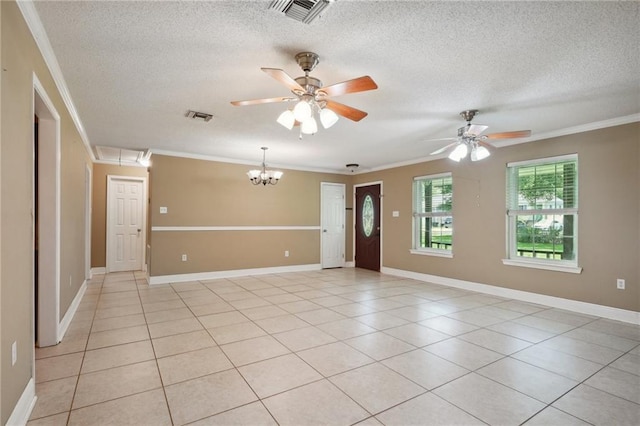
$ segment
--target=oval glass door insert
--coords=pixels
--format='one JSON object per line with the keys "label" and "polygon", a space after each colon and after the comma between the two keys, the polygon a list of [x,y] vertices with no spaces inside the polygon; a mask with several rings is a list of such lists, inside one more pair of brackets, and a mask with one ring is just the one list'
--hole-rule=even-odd
{"label": "oval glass door insert", "polygon": [[373,231],[374,223],[374,209],[372,196],[368,194],[365,197],[363,201],[362,214],[362,221],[363,231],[366,237],[370,237]]}

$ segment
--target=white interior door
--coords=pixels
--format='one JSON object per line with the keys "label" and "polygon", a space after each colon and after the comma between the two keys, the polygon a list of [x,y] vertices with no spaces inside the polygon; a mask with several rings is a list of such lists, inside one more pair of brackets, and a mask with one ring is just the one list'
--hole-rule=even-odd
{"label": "white interior door", "polygon": [[321,244],[322,258],[321,262],[322,268],[327,268],[344,267],[345,257],[345,184],[323,183],[321,185],[321,227],[322,231]]}
{"label": "white interior door", "polygon": [[107,236],[107,272],[142,270],[144,254],[143,250],[144,234],[144,179],[129,179],[109,176],[107,216],[108,227]]}

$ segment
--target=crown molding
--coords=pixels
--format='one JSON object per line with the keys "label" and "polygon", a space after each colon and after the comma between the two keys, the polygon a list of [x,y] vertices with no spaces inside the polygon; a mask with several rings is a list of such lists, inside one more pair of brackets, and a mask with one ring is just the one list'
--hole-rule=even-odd
{"label": "crown molding", "polygon": [[[206,155],[204,154],[188,153],[165,150],[151,149],[152,155],[161,155],[175,157],[218,162],[251,166],[256,165],[251,162],[246,160],[236,159]],[[332,174],[351,175],[351,171],[307,167],[303,167],[295,165],[288,165],[269,162],[268,164],[269,168],[278,168],[308,172],[323,173]]]}
{"label": "crown molding", "polygon": [[640,113],[619,117],[585,124],[546,132],[534,135],[530,137],[519,140],[514,140],[499,144],[494,144],[498,147],[510,146],[514,145],[559,137],[607,128],[628,124],[640,121]]}
{"label": "crown molding", "polygon": [[72,99],[62,72],[47,35],[32,0],[17,0],[16,2],[35,41],[67,109],[83,142],[92,162],[96,162],[96,158],[89,142],[89,140],[83,125]]}
{"label": "crown molding", "polygon": [[[640,121],[640,113],[591,123],[556,130],[548,132],[541,133],[530,137],[499,144],[493,144],[497,147],[503,147],[543,140],[580,133],[628,124]],[[412,165],[446,158],[445,154],[434,156],[430,156],[374,167],[354,173],[359,174],[390,169],[400,167]]]}

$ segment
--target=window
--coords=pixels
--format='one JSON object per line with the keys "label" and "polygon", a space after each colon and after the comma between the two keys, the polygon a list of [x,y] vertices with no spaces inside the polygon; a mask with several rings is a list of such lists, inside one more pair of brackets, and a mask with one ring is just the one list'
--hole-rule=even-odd
{"label": "window", "polygon": [[414,178],[414,196],[413,209],[414,225],[413,248],[411,252],[415,254],[427,254],[451,257],[453,224],[452,209],[452,177],[450,173]]}
{"label": "window", "polygon": [[507,164],[507,210],[508,232],[508,259],[503,262],[507,264],[580,273],[581,269],[577,267],[578,183],[577,164],[576,154],[559,157]]}

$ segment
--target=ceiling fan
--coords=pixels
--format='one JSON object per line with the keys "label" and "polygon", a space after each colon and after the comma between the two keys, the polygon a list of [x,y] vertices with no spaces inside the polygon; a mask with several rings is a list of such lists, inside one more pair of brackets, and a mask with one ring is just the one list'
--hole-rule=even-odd
{"label": "ceiling fan", "polygon": [[449,158],[458,162],[463,158],[471,151],[470,157],[472,161],[476,161],[481,160],[489,156],[491,152],[486,148],[495,148],[492,144],[487,141],[493,139],[511,139],[527,137],[531,135],[531,130],[527,130],[504,132],[481,135],[489,126],[470,123],[479,110],[466,110],[459,113],[468,124],[458,129],[458,136],[454,138],[437,139],[440,140],[453,140],[456,141],[439,149],[429,155],[438,155],[452,148]]}
{"label": "ceiling fan", "polygon": [[300,125],[301,134],[314,134],[317,130],[317,123],[314,117],[316,111],[324,128],[330,128],[338,119],[338,115],[357,122],[367,116],[366,112],[357,109],[331,100],[331,97],[371,90],[378,87],[371,77],[365,76],[323,87],[322,81],[309,75],[319,62],[319,56],[312,52],[300,52],[295,57],[296,61],[306,75],[294,79],[281,69],[269,68],[261,68],[261,70],[291,90],[293,96],[237,101],[232,101],[231,104],[235,106],[242,106],[268,103],[291,102],[297,102],[293,109],[288,109],[279,116],[277,122],[291,130],[294,125]]}

